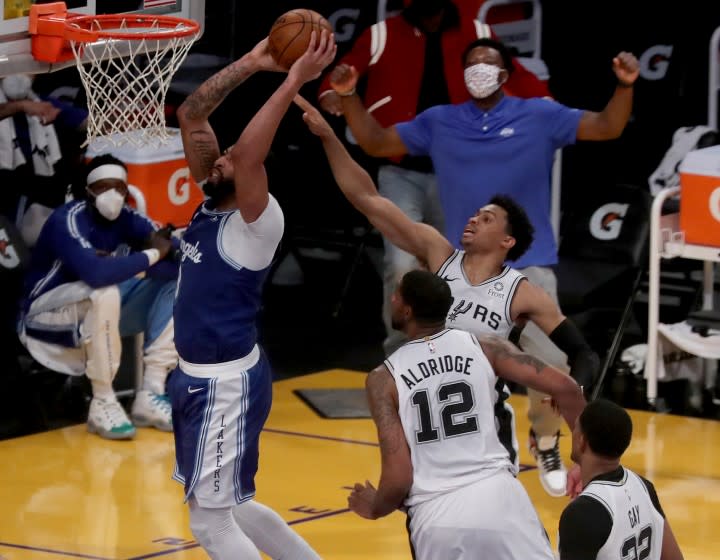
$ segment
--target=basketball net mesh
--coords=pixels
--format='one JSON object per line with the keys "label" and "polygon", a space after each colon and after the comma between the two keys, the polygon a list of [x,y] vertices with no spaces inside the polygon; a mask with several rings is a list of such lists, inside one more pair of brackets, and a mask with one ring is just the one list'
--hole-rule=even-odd
{"label": "basketball net mesh", "polygon": [[[186,36],[166,38],[141,37],[130,40],[104,39],[91,43],[69,41],[76,60],[76,65],[86,91],[88,110],[86,145],[94,141],[116,147],[128,144],[138,147],[159,146],[167,142],[170,136],[166,128],[164,108],[166,95],[173,76],[186,57],[191,46],[197,38],[197,33]],[[160,36],[168,27],[162,27],[155,22],[142,29],[128,28],[123,20],[117,31],[149,34],[156,33]]]}

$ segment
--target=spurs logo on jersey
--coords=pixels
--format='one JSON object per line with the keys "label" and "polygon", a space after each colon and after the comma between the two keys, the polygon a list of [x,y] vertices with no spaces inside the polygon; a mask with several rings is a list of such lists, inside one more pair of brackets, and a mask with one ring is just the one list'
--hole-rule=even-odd
{"label": "spurs logo on jersey", "polygon": [[638,559],[659,560],[661,555],[664,525],[664,519],[654,506],[646,485],[637,474],[625,468],[623,477],[621,481],[596,480],[587,485],[581,495],[595,499],[606,508],[612,519],[612,528],[609,536],[597,555],[597,560],[634,560]]}
{"label": "spurs logo on jersey", "polygon": [[517,286],[524,277],[520,272],[509,267],[505,267],[500,274],[474,286],[467,280],[462,267],[464,251],[456,250],[441,267],[438,274],[446,280],[451,290],[453,300],[446,323],[447,326],[464,330],[477,334],[486,333],[508,338],[514,325],[510,317],[510,306]]}
{"label": "spurs logo on jersey", "polygon": [[407,343],[389,357],[384,363],[395,380],[399,397],[399,412],[406,439],[411,450],[413,469],[413,483],[406,505],[415,505],[454,488],[462,487],[492,475],[500,469],[511,470],[511,464],[508,452],[499,441],[495,425],[494,408],[497,398],[496,385],[497,377],[473,334],[454,329],[446,329],[433,336]]}

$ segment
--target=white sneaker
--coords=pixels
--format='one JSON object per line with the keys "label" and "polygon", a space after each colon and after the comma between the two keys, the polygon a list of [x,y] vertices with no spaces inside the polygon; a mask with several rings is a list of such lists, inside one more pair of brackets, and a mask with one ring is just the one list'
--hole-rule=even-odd
{"label": "white sneaker", "polygon": [[567,480],[567,471],[562,461],[559,450],[559,432],[553,436],[542,436],[537,439],[531,429],[529,443],[530,452],[536,459],[541,483],[546,492],[553,497],[560,497],[565,496]]}
{"label": "white sneaker", "polygon": [[134,438],[136,434],[136,429],[130,421],[125,411],[119,402],[115,398],[106,399],[95,397],[91,400],[87,424],[87,428],[90,433],[95,433],[104,438],[113,440],[128,439]]}
{"label": "white sneaker", "polygon": [[165,395],[158,394],[147,390],[142,390],[137,392],[132,408],[131,415],[135,425],[143,427],[152,426],[159,430],[170,432],[173,430],[172,423],[170,399]]}

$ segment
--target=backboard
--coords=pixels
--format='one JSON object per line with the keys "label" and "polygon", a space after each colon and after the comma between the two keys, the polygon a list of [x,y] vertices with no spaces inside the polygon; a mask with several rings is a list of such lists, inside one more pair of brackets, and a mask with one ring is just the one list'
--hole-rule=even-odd
{"label": "backboard", "polygon": [[[0,77],[16,73],[28,73],[35,74],[59,70],[75,64],[74,60],[60,63],[50,64],[36,61],[31,54],[31,42],[28,30],[28,13],[32,4],[46,4],[55,0],[4,0],[2,16],[0,20]],[[200,23],[202,30],[205,14],[205,0],[64,0],[69,12],[87,15],[126,13],[142,13],[180,17],[194,20]]]}

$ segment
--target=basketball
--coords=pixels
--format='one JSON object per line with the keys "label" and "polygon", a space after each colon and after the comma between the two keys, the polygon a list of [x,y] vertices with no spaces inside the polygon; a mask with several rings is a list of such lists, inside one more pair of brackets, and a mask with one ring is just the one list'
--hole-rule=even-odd
{"label": "basketball", "polygon": [[309,44],[312,31],[316,31],[317,39],[323,28],[332,33],[332,27],[324,17],[315,11],[307,9],[296,9],[287,12],[279,17],[274,23],[270,31],[268,39],[270,53],[274,60],[285,69],[289,69],[296,60],[306,51]]}

